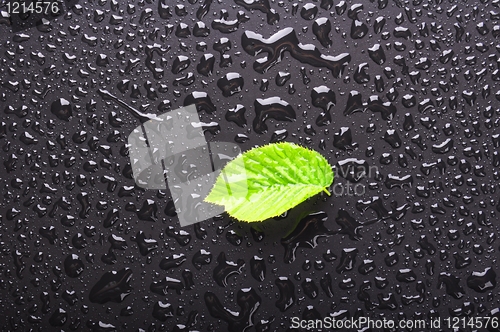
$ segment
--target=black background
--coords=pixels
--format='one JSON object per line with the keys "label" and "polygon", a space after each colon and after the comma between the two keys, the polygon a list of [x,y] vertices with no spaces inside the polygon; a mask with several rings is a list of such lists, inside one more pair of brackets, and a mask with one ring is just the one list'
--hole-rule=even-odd
{"label": "black background", "polygon": [[[0,26],[1,80],[1,203],[0,324],[3,331],[26,330],[146,330],[169,331],[176,330],[196,331],[227,331],[228,321],[211,313],[206,300],[212,292],[227,309],[239,313],[238,292],[250,288],[258,295],[260,305],[247,324],[239,322],[229,330],[281,331],[289,329],[292,317],[317,318],[336,314],[377,318],[484,317],[494,314],[499,302],[496,281],[483,293],[471,286],[472,272],[497,271],[498,184],[499,68],[498,22],[500,7],[499,1],[402,1],[344,2],[310,2],[319,10],[312,21],[301,16],[305,1],[272,1],[269,7],[279,15],[279,21],[269,23],[262,10],[244,8],[240,2],[213,2],[204,16],[201,2],[169,3],[171,18],[160,18],[157,1],[124,2],[108,1],[82,2],[48,25],[14,32],[5,20]],[[226,215],[182,229],[168,213],[170,192],[135,189],[125,145],[129,133],[140,123],[130,112],[97,94],[104,88],[130,105],[145,112],[160,113],[183,106],[188,95],[194,91],[206,91],[217,110],[211,114],[200,110],[201,121],[218,123],[220,127],[206,133],[207,141],[235,141],[236,134],[245,134],[249,139],[239,145],[243,151],[272,141],[274,132],[286,129],[286,140],[305,145],[322,153],[332,165],[347,158],[357,158],[380,170],[360,180],[367,187],[364,195],[316,196],[281,217],[255,225],[236,222]],[[245,30],[261,34],[265,39],[287,27],[293,27],[300,43],[315,45],[321,54],[335,56],[348,52],[351,59],[338,78],[327,69],[303,64],[284,51],[283,60],[264,73],[254,72],[252,64],[266,53],[253,56],[245,52],[240,41]],[[291,104],[297,116],[292,122],[269,119],[267,133],[254,132],[255,99],[277,96]],[[113,296],[95,304],[90,290],[111,271],[131,272],[130,295],[119,301]],[[324,85],[336,94],[336,105],[330,108],[331,123],[319,126],[316,120],[322,110],[311,103],[312,88]],[[150,290],[151,284],[169,277],[186,284],[181,274],[187,269],[193,273],[194,287],[178,292],[170,288],[162,295]],[[218,285],[213,276],[222,252],[228,261],[246,263],[239,274],[229,276],[227,287]],[[280,295],[275,281],[286,276],[294,285],[294,304],[283,313],[275,304]],[[216,82],[229,72],[238,72],[244,79],[243,91],[225,98]],[[212,28],[212,22],[220,17],[221,11],[227,11],[228,20],[236,20],[239,10],[250,18],[228,35]],[[324,48],[313,33],[313,21],[323,16],[330,20],[332,45]],[[285,262],[283,240],[292,230],[303,232],[294,262]],[[386,120],[370,106],[369,98],[376,95],[385,103],[398,92],[392,103],[397,110],[393,119]],[[157,67],[165,70],[162,78],[156,78],[146,66],[146,48],[156,43],[168,51],[153,56]],[[377,198],[387,212],[399,207],[406,212],[399,218],[377,215],[375,209],[362,210],[358,201],[371,202]],[[212,46],[222,38],[229,38],[232,64],[221,68],[221,56]],[[197,72],[196,66],[205,52],[215,55],[214,73],[207,78]],[[84,272],[76,278],[69,276],[63,262],[74,253],[83,261]],[[157,248],[143,256],[133,238],[140,232],[157,241]],[[239,104],[246,107],[244,128],[225,119],[227,111]],[[362,96],[361,112],[345,115],[349,93],[354,90]],[[251,276],[251,262],[254,255],[264,259],[266,270],[263,282]],[[160,268],[161,260],[182,253],[187,259],[181,266],[166,270]],[[390,188],[385,184],[388,176],[411,176],[412,186]],[[318,219],[311,227],[299,222],[305,215],[322,211],[327,215],[323,230]],[[335,148],[333,140],[342,127],[349,127],[353,141]],[[70,102],[72,116],[57,115],[52,111],[60,97]],[[186,55],[192,63],[179,74],[172,73],[173,62],[178,55]],[[387,57],[383,64],[374,63],[367,52],[378,43]],[[115,259],[107,259],[112,235],[126,240],[125,250],[111,249]],[[403,144],[395,149],[383,137],[389,129],[397,132]],[[159,301],[171,304],[172,317],[162,317],[154,313]],[[193,260],[201,249],[210,253],[211,263],[197,267]],[[211,30],[207,37],[192,36],[193,28],[201,20]],[[319,284],[327,272],[332,278],[333,297],[329,297]],[[440,155],[431,147],[452,138],[454,148]],[[315,298],[307,295],[302,284],[308,277],[319,288]],[[339,271],[346,253],[358,251],[350,269]],[[187,86],[175,84],[175,79],[191,72],[195,81]],[[111,227],[105,227],[106,216],[116,208],[120,217]],[[360,36],[351,35],[355,18],[368,29]],[[446,168],[425,172],[425,165],[441,159]],[[91,209],[84,214],[78,195],[86,193]],[[274,81],[279,72],[291,73],[284,87]],[[192,33],[184,39],[175,31],[182,22]],[[176,240],[172,232],[189,232],[187,244]],[[393,309],[380,305],[390,293],[397,304]],[[411,269],[415,280],[403,280],[400,275],[404,269]],[[380,33],[373,29],[378,17],[387,20]],[[405,114],[410,113],[415,125],[410,129],[404,127]],[[374,270],[364,275],[359,269],[364,263],[373,264]],[[78,249],[73,240],[79,233],[87,245]],[[139,211],[149,208],[157,211],[150,220]],[[388,285],[382,289],[376,283],[376,277],[387,278]],[[263,241],[252,235],[251,227],[262,230]],[[386,165],[379,160],[385,152],[394,160]],[[129,79],[129,89],[123,93],[117,85]],[[75,217],[72,227],[60,221],[69,215]],[[399,37],[398,28],[406,28],[412,35]],[[109,188],[105,176],[114,178],[116,188]],[[394,252],[399,258],[394,265],[386,263]],[[337,258],[331,262],[324,258],[328,250]],[[196,50],[199,42],[206,42],[207,51]],[[267,92],[260,89],[263,79],[269,80]],[[384,86],[377,91],[375,81],[382,78]],[[342,208],[353,218],[340,219]],[[386,75],[385,67],[393,68],[395,76]],[[400,155],[406,156],[407,165],[397,162]],[[365,74],[357,74],[358,66],[367,67]],[[403,105],[414,96],[417,105]],[[305,82],[301,73],[302,66],[310,81]],[[347,183],[337,173],[335,183]],[[430,99],[431,108],[418,105]],[[413,143],[418,134],[424,145]],[[422,236],[436,249],[428,249]],[[414,160],[404,149],[414,150]],[[150,86],[157,96],[146,94]],[[44,232],[55,233],[53,240]],[[452,51],[451,59],[442,56]]]}

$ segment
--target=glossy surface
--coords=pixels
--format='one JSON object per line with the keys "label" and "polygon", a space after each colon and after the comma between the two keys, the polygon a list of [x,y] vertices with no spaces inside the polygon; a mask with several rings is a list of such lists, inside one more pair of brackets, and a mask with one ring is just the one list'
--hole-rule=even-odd
{"label": "glossy surface", "polygon": [[[0,239],[0,330],[5,331],[50,331],[54,330],[111,331],[287,331],[294,316],[306,319],[325,317],[385,317],[397,320],[500,315],[497,298],[500,140],[500,43],[500,2],[496,0],[448,1],[349,1],[189,0],[185,2],[100,0],[76,4],[59,18],[44,21],[36,27],[12,33],[4,7],[0,7],[0,135],[1,158]],[[281,216],[255,225],[239,223],[224,215],[180,229],[169,190],[143,190],[134,184],[125,139],[140,122],[184,105],[196,104],[207,140],[237,142],[243,151],[271,142],[290,141],[318,150],[337,169],[331,197],[316,196]]]}

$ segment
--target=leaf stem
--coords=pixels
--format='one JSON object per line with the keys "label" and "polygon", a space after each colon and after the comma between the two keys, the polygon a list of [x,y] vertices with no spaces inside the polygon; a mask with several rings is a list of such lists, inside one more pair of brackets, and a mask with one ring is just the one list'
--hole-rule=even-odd
{"label": "leaf stem", "polygon": [[329,196],[331,196],[331,193],[325,188],[327,187],[323,188],[323,191]]}

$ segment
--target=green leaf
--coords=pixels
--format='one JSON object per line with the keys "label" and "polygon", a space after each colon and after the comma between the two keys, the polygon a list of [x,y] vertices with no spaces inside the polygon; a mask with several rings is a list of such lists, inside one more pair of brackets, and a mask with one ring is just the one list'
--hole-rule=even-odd
{"label": "green leaf", "polygon": [[218,177],[214,186],[204,201],[215,204],[223,205],[228,213],[236,219],[249,222],[260,221],[280,215],[307,199],[323,191],[330,195],[326,188],[332,184],[334,176],[332,168],[326,159],[317,152],[292,143],[282,142],[267,145],[249,150],[228,163],[222,170]]}

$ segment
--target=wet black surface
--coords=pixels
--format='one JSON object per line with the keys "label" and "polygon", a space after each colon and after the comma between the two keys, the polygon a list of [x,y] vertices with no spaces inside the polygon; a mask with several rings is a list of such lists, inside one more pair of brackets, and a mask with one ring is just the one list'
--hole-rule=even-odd
{"label": "wet black surface", "polygon": [[[98,0],[78,2],[61,16],[25,30],[10,27],[5,4],[0,9],[0,92],[1,200],[0,325],[2,331],[90,330],[95,331],[287,331],[296,316],[304,319],[361,317],[403,319],[500,316],[496,282],[500,201],[500,84],[500,2],[496,0],[467,1],[437,0],[318,1],[314,2],[252,0],[171,2]],[[276,219],[252,225],[234,221],[225,214],[186,228],[179,227],[169,191],[144,190],[134,184],[126,143],[131,130],[156,115],[195,103],[208,141],[238,142],[243,151],[258,145],[285,140],[319,150],[336,169],[332,196],[318,195]],[[461,331],[475,330],[469,326],[459,326]]]}

